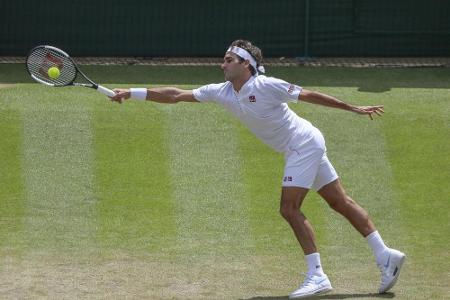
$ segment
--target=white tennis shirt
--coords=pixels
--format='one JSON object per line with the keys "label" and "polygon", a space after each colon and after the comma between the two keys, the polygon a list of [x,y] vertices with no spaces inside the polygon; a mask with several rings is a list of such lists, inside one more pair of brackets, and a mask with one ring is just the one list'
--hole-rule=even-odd
{"label": "white tennis shirt", "polygon": [[313,127],[310,122],[300,117],[288,107],[287,102],[297,102],[302,89],[301,87],[289,83],[280,79],[261,75],[251,77],[244,85],[238,93],[233,89],[232,83],[228,81],[220,84],[209,84],[193,90],[193,95],[195,99],[201,102],[216,102],[222,105],[239,119],[261,140],[279,152],[285,152],[300,148],[302,144],[310,139],[313,134]]}

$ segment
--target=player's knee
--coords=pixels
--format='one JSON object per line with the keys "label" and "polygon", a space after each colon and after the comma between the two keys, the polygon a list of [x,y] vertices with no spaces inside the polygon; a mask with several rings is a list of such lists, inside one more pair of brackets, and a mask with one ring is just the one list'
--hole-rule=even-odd
{"label": "player's knee", "polygon": [[291,210],[287,208],[282,206],[281,208],[280,206],[280,215],[286,220],[288,220],[292,218],[292,214]]}
{"label": "player's knee", "polygon": [[295,207],[291,205],[282,204],[280,207],[280,213],[283,218],[288,221],[292,219],[295,215],[299,213],[298,208]]}

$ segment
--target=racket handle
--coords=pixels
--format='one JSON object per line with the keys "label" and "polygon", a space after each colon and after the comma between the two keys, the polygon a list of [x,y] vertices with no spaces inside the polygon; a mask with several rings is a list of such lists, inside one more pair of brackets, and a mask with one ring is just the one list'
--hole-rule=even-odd
{"label": "racket handle", "polygon": [[101,92],[101,93],[106,95],[110,97],[111,97],[115,96],[115,92],[107,88],[100,85],[97,86],[97,91]]}

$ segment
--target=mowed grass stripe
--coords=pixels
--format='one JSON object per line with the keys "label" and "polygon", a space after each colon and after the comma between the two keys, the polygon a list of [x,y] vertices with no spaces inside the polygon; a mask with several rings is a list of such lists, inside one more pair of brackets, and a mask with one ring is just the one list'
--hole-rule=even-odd
{"label": "mowed grass stripe", "polygon": [[449,120],[450,106],[448,99],[448,90],[440,89],[416,89],[412,90],[404,89],[394,89],[391,93],[386,107],[391,111],[392,117],[386,120],[383,127],[388,147],[388,158],[393,170],[395,180],[393,184],[398,195],[400,205],[399,216],[408,228],[408,233],[400,237],[405,241],[405,250],[409,257],[408,266],[410,283],[409,288],[419,299],[440,299],[445,294],[450,298],[450,289],[448,284],[450,280],[450,253],[448,247],[450,243],[450,236],[444,232],[450,232],[450,124]]}
{"label": "mowed grass stripe", "polygon": [[96,194],[98,199],[97,210],[97,216],[99,224],[98,239],[104,251],[131,251],[135,253],[149,253],[165,251],[170,252],[170,247],[175,247],[176,237],[176,228],[174,206],[172,201],[171,180],[169,176],[169,165],[168,161],[169,153],[164,129],[167,123],[162,113],[151,103],[130,102],[120,105],[114,103],[96,102],[94,126],[95,130],[95,172]]}
{"label": "mowed grass stripe", "polygon": [[[251,233],[248,216],[248,205],[245,201],[239,150],[237,131],[233,117],[217,104],[181,103],[174,105],[159,105],[158,109],[165,112],[168,123],[166,138],[170,146],[170,168],[174,203],[177,216],[177,229],[178,233],[176,254],[169,260],[176,263],[176,275],[171,277],[168,284],[161,285],[159,299],[226,299],[242,297],[245,290],[249,296],[255,293],[255,285],[261,286],[261,281],[253,281],[261,269],[255,266],[261,263],[254,255],[254,239]],[[163,276],[162,282],[167,281]]]}
{"label": "mowed grass stripe", "polygon": [[243,202],[243,184],[241,176],[241,166],[236,129],[230,120],[231,116],[216,104],[199,104],[183,103],[175,105],[163,107],[169,121],[169,130],[166,135],[170,148],[170,166],[175,207],[177,215],[178,241],[181,255],[218,255],[247,253],[249,248],[253,248],[253,241],[249,231],[247,204]]}
{"label": "mowed grass stripe", "polygon": [[34,86],[31,90],[39,89],[38,96],[33,102],[23,102],[23,151],[24,161],[23,165],[26,189],[25,229],[26,243],[30,250],[47,253],[57,250],[68,251],[81,251],[92,248],[94,241],[96,225],[95,218],[95,201],[93,193],[93,187],[91,113],[81,101],[77,101],[76,94],[69,90],[60,90]]}
{"label": "mowed grass stripe", "polygon": [[18,109],[11,107],[10,103],[17,100],[18,88],[1,88],[0,93],[0,134],[1,138],[0,149],[0,187],[0,197],[1,201],[0,210],[0,249],[8,255],[13,254],[22,249],[19,246],[21,241],[17,239],[23,229],[24,199],[22,165],[22,118],[21,113]]}

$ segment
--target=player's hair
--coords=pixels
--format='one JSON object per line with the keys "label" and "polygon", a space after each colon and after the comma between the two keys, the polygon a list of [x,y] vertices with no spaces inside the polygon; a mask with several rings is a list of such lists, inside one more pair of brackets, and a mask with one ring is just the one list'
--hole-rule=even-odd
{"label": "player's hair", "polygon": [[[257,67],[261,65],[263,58],[261,49],[254,45],[249,41],[247,40],[239,39],[234,41],[233,41],[230,47],[232,46],[236,46],[241,48],[244,49],[249,52],[256,61],[257,63]],[[249,65],[249,69],[250,69],[252,75],[256,75],[256,71],[253,66]],[[239,57],[240,62],[244,62],[243,58]]]}

